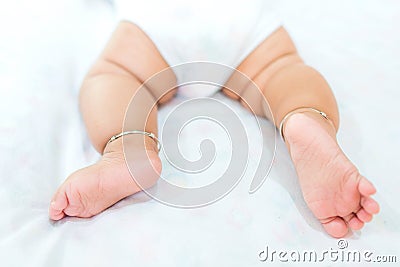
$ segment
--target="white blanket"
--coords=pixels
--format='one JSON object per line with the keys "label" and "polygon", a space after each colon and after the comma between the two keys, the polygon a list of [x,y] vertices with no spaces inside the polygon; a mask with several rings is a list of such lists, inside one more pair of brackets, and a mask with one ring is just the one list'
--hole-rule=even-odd
{"label": "white blanket", "polygon": [[[261,266],[271,262],[260,262],[258,255],[268,245],[269,249],[291,251],[314,250],[320,253],[331,248],[338,250],[337,241],[327,236],[305,206],[288,153],[280,141],[277,145],[277,155],[270,175],[264,184],[255,194],[249,195],[248,190],[255,164],[250,163],[244,178],[230,194],[218,202],[200,209],[177,209],[160,204],[140,193],[121,201],[103,213],[91,219],[66,218],[56,223],[49,221],[47,211],[52,194],[69,173],[96,160],[97,156],[89,145],[78,111],[77,93],[82,78],[108,38],[116,23],[111,4],[105,1],[41,0],[37,1],[3,1],[0,15],[0,266]],[[318,1],[314,0],[286,1],[270,1],[292,35],[306,61],[324,74],[332,86],[337,97],[342,118],[339,138],[343,148],[365,176],[375,183],[378,190],[375,198],[381,203],[381,212],[363,230],[347,236],[348,249],[373,252],[373,256],[382,255],[396,255],[399,263],[400,219],[398,205],[400,201],[398,170],[399,137],[400,63],[398,26],[400,22],[400,2],[393,0]],[[236,110],[251,132],[256,128],[253,118],[236,103],[217,95]],[[183,99],[176,99],[160,111],[160,124],[169,111]],[[196,144],[202,139],[201,132],[192,127],[187,129]],[[164,174],[174,173],[181,179],[186,178],[165,162]],[[182,145],[182,151],[188,155],[199,149]],[[267,136],[271,137],[270,124],[264,121]],[[334,264],[326,259],[323,265]],[[284,264],[275,258],[273,263]]]}

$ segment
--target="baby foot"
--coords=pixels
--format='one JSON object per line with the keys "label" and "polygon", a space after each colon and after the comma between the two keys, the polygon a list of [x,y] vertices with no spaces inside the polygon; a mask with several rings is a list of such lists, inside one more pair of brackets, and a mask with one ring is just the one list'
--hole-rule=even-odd
{"label": "baby foot", "polygon": [[[111,143],[119,149],[106,151],[98,162],[88,167],[79,170],[70,175],[66,180],[59,188],[52,199],[49,210],[49,217],[54,220],[59,220],[66,216],[87,217],[91,217],[101,212],[120,200],[142,190],[135,182],[131,175],[127,166],[121,144],[114,144],[112,143],[123,142],[119,139]],[[161,163],[156,150],[150,149],[147,152],[148,157],[141,157],[134,161],[141,169],[137,172],[144,176],[149,183],[145,187],[150,187],[156,183],[161,171]]]}
{"label": "baby foot", "polygon": [[290,150],[290,154],[296,169],[304,198],[310,209],[322,224],[328,234],[337,238],[345,236],[349,229],[358,230],[362,228],[366,222],[372,221],[373,214],[379,213],[379,204],[370,197],[376,191],[374,187],[365,177],[361,176],[357,169],[345,155],[336,142],[334,129],[319,114],[298,113],[289,117],[285,125],[284,132],[285,138]]}

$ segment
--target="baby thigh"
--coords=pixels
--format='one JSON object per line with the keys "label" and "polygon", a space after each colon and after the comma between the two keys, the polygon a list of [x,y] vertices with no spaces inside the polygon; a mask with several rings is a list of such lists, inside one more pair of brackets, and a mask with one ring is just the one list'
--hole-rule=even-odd
{"label": "baby thigh", "polygon": [[271,78],[275,74],[285,67],[292,64],[302,63],[302,60],[297,53],[295,46],[285,29],[282,27],[268,37],[239,64],[236,71],[228,80],[222,90],[227,96],[233,99],[239,100],[243,106],[247,108],[255,114],[261,116],[271,119],[272,115],[267,102],[263,94],[263,90]]}

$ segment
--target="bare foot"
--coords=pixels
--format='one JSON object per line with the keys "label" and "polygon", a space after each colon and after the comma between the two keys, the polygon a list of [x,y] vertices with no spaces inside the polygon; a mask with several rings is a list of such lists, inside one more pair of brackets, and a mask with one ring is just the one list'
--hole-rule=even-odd
{"label": "bare foot", "polygon": [[349,229],[358,230],[362,228],[366,222],[372,221],[373,214],[379,213],[379,204],[370,197],[376,191],[372,183],[360,174],[357,169],[345,155],[336,142],[334,128],[318,114],[300,113],[290,116],[285,124],[284,133],[299,179],[304,198],[310,209],[322,224],[328,234],[337,238],[345,236]]}
{"label": "bare foot", "polygon": [[[59,220],[66,216],[87,217],[91,217],[103,211],[120,200],[142,190],[133,180],[127,166],[122,148],[122,138],[120,138],[110,144],[107,148],[107,150],[98,162],[92,165],[77,171],[70,175],[53,196],[49,210],[49,217],[54,220]],[[140,168],[139,173],[149,181],[147,185],[149,187],[155,184],[161,172],[161,162],[155,149],[147,149],[148,158],[142,156],[135,161],[139,167],[144,166],[148,166]],[[137,154],[143,155],[142,152]]]}

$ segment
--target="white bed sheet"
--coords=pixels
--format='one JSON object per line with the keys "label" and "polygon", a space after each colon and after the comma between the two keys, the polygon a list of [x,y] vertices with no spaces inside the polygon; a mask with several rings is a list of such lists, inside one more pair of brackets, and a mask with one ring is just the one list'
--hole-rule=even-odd
{"label": "white bed sheet", "polygon": [[[250,163],[248,171],[240,184],[226,197],[217,203],[198,209],[178,209],[166,206],[148,198],[142,193],[125,199],[101,214],[91,219],[68,218],[56,223],[49,221],[47,213],[50,196],[68,174],[74,170],[96,160],[96,155],[88,143],[78,112],[77,93],[83,75],[104,44],[115,25],[112,7],[108,2],[68,0],[58,1],[41,0],[37,1],[3,1],[0,11],[0,183],[0,266],[260,266],[268,263],[258,261],[258,254],[267,244],[271,249],[298,250],[311,249],[322,251],[331,248],[337,249],[336,240],[327,236],[305,206],[299,191],[295,173],[282,143],[277,144],[277,155],[270,175],[264,185],[252,196],[247,192],[255,165]],[[378,190],[376,197],[381,203],[381,213],[361,231],[348,236],[349,249],[370,250],[376,255],[396,255],[399,263],[400,219],[398,205],[400,201],[398,171],[398,155],[400,147],[400,128],[397,121],[399,115],[400,85],[400,38],[397,27],[400,23],[400,3],[396,1],[319,1],[315,0],[293,1],[270,1],[295,40],[304,59],[323,73],[333,87],[339,103],[342,119],[339,137],[343,148],[364,174],[374,182]],[[236,103],[217,95],[221,99],[233,107],[247,124],[250,132],[256,128],[252,117]],[[184,99],[176,99],[159,112],[161,123],[168,111]],[[203,138],[194,128],[188,130],[195,140]],[[174,174],[174,169],[166,163],[163,174]],[[268,138],[272,136],[268,123],[264,121]],[[183,151],[190,154],[194,147],[184,146]],[[326,261],[323,265],[345,265]]]}

